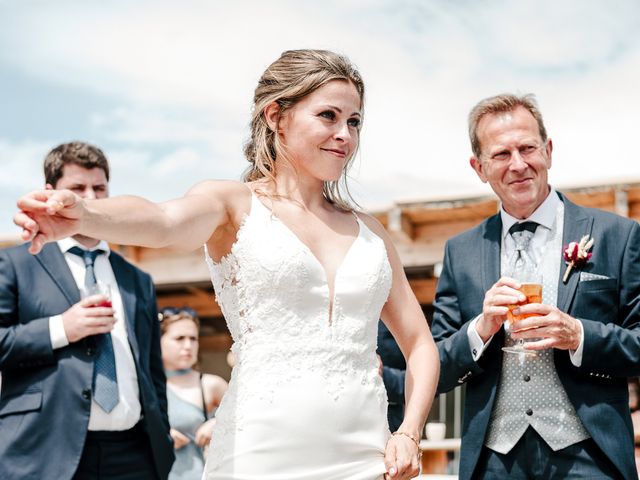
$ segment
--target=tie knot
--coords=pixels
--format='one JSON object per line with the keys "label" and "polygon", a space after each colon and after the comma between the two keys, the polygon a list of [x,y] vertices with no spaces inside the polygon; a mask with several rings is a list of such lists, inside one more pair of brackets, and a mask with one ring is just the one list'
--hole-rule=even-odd
{"label": "tie knot", "polygon": [[106,252],[100,249],[92,250],[93,251],[86,250],[76,246],[74,246],[67,251],[72,254],[80,257],[84,259],[85,266],[93,266],[94,263],[97,256]]}
{"label": "tie knot", "polygon": [[514,233],[526,231],[533,233],[535,232],[539,224],[537,222],[529,221],[522,222],[513,224],[509,230],[509,234],[513,235]]}

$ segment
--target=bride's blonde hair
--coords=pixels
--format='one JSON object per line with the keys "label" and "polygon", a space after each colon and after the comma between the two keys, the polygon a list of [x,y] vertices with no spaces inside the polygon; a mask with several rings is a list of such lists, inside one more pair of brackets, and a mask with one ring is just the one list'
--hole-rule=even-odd
{"label": "bride's blonde hair", "polygon": [[[275,167],[276,157],[286,161],[287,155],[276,133],[270,129],[265,118],[264,111],[269,104],[276,102],[283,113],[309,94],[333,80],[348,80],[354,85],[359,95],[362,110],[364,106],[364,84],[360,75],[353,64],[344,56],[330,51],[305,49],[286,51],[265,70],[255,89],[251,125],[251,135],[244,148],[244,154],[251,165],[243,175],[243,181],[248,182],[264,179],[275,181]],[[350,211],[353,200],[349,191],[346,174],[357,151],[357,147],[346,161],[340,180],[324,182],[323,193],[326,199],[340,208]]]}

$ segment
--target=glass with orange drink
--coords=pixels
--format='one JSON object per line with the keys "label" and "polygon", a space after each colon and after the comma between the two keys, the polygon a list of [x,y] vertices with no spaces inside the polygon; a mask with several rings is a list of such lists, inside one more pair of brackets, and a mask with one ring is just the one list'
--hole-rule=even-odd
{"label": "glass with orange drink", "polygon": [[[524,314],[514,315],[513,310],[517,307],[532,303],[542,303],[542,284],[540,275],[533,272],[521,272],[518,280],[521,284],[519,291],[525,295],[526,299],[518,304],[512,304],[508,305],[507,321],[505,323],[505,330],[508,337],[510,337],[513,326],[519,321],[529,317],[538,316],[535,314]],[[536,355],[535,351],[529,350],[524,347],[525,341],[533,341],[534,339],[525,340],[520,339],[516,341],[509,341],[506,346],[501,349],[508,353],[512,353],[532,355]]]}

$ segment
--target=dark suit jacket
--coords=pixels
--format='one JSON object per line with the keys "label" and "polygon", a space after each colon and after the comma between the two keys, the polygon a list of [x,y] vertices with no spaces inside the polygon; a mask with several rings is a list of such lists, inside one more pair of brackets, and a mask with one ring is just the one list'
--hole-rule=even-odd
{"label": "dark suit jacket", "polygon": [[[554,253],[562,264],[558,286],[558,308],[581,320],[584,328],[584,347],[581,367],[574,367],[567,351],[555,350],[555,365],[560,379],[581,420],[595,442],[617,467],[625,479],[637,478],[633,454],[633,436],[628,404],[627,377],[640,376],[640,228],[636,222],[599,210],[579,207],[560,195],[565,205],[563,244],[579,240],[585,233],[593,237],[592,257],[584,267],[573,271],[566,284],[562,283],[565,266],[561,251]],[[485,293],[500,277],[501,220],[498,214],[476,227],[453,238],[447,242],[442,273],[438,283],[434,308],[433,335],[438,345],[441,361],[441,373],[438,390],[444,392],[466,382],[466,391],[460,471],[460,479],[467,479],[471,477],[483,445],[502,367],[503,329],[495,336],[477,363],[473,360],[467,336],[468,323],[481,312]],[[601,275],[605,278],[581,282],[581,271]]]}
{"label": "dark suit jacket", "polygon": [[389,403],[388,408],[388,419],[389,427],[392,432],[396,431],[402,422],[404,417],[405,397],[405,387],[406,365],[405,359],[393,336],[383,322],[379,321],[378,326],[377,351],[380,356],[383,366],[383,380],[387,394]]}
{"label": "dark suit jacket", "polygon": [[[96,351],[94,338],[87,338],[56,350],[52,349],[49,333],[49,317],[63,312],[80,300],[80,294],[59,246],[55,243],[46,245],[40,254],[34,256],[27,252],[27,245],[0,250],[0,369],[2,373],[2,388],[0,395],[0,478],[7,480],[62,480],[72,478],[80,459],[87,431],[90,411],[93,362]],[[156,468],[161,478],[167,478],[174,456],[166,410],[166,387],[160,352],[159,331],[154,286],[149,276],[112,251],[109,258],[118,284],[126,313],[128,337],[136,367],[143,415],[143,424],[149,436]]]}

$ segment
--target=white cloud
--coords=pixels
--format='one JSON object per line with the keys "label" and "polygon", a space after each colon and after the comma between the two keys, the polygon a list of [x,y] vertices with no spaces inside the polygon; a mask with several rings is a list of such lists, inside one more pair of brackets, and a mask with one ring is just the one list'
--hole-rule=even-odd
{"label": "white cloud", "polygon": [[194,108],[238,111],[239,106],[248,106],[256,82],[261,72],[282,51],[289,48],[300,48],[315,43],[335,45],[343,40],[347,44],[352,33],[340,29],[341,25],[320,8],[312,17],[303,4],[284,1],[262,2],[211,2],[199,0],[178,3],[166,1],[144,1],[135,3],[120,1],[102,3],[67,0],[53,4],[41,3],[36,11],[26,5],[14,9],[5,21],[6,27],[0,38],[9,39],[17,48],[0,53],[5,60],[33,74],[67,85],[94,89],[110,95],[124,96],[134,102],[173,106],[180,105]]}
{"label": "white cloud", "polygon": [[[42,167],[42,163],[45,155],[53,146],[35,141],[26,141],[18,143],[13,143],[6,139],[0,138],[0,168],[3,173],[0,177],[0,190],[13,189],[19,188],[24,189],[34,189],[44,187],[44,177]],[[16,198],[14,198],[12,203],[15,203]]]}
{"label": "white cloud", "polygon": [[44,157],[51,147],[36,141],[26,141],[18,143],[13,143],[4,138],[0,138],[0,178],[0,234],[9,233],[19,233],[11,221],[16,210],[16,202],[21,194],[44,187],[44,177],[42,169],[42,164]]}
{"label": "white cloud", "polygon": [[[640,76],[640,42],[635,30],[640,6],[635,0],[606,3],[594,1],[435,1],[403,0],[299,2],[285,0],[222,2],[191,0],[177,3],[164,0],[132,2],[114,0],[107,3],[60,0],[56,2],[0,2],[0,46],[0,68],[21,71],[45,81],[101,95],[110,106],[94,110],[89,123],[109,145],[107,152],[114,166],[112,192],[136,192],[160,200],[180,195],[192,184],[207,177],[238,178],[245,165],[241,145],[246,138],[251,99],[257,79],[266,66],[284,49],[305,47],[328,48],[347,53],[360,68],[367,84],[367,101],[360,162],[354,173],[362,204],[376,206],[401,198],[487,191],[468,165],[467,112],[478,99],[504,91],[536,92],[555,146],[551,180],[558,185],[619,178],[640,178],[640,164],[635,157],[635,136]],[[0,145],[0,160],[6,174],[0,185],[39,186],[41,158],[51,146],[48,139],[37,138],[31,141],[6,139]],[[16,199],[0,198],[3,210]]]}
{"label": "white cloud", "polygon": [[[230,127],[237,133],[241,132],[244,126],[239,117],[227,119],[228,124],[222,124],[201,112],[194,112],[189,110],[173,111],[158,108],[120,106],[109,111],[94,113],[91,117],[91,122],[95,129],[104,130],[109,139],[123,143],[138,144],[147,144],[208,142],[213,142],[218,134],[227,137]],[[234,141],[242,141],[238,136]]]}
{"label": "white cloud", "polygon": [[188,148],[180,148],[170,154],[160,158],[156,165],[154,165],[154,174],[161,177],[180,174],[186,170],[195,170],[202,164],[202,160],[199,154],[195,150]]}

